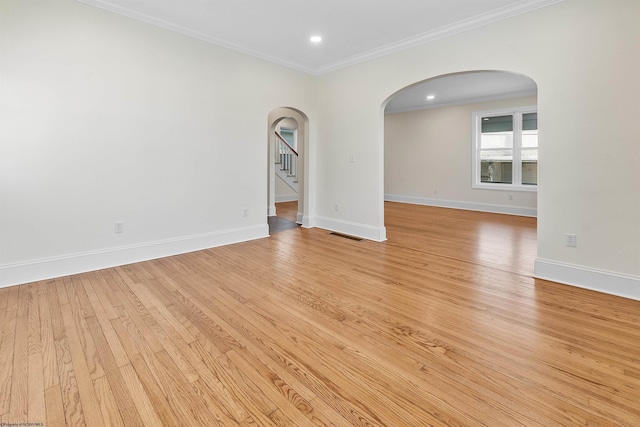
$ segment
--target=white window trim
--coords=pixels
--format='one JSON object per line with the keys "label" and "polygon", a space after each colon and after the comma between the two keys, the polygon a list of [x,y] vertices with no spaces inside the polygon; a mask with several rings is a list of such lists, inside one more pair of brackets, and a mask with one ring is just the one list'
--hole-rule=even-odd
{"label": "white window trim", "polygon": [[[472,136],[473,140],[472,149],[472,188],[481,189],[504,190],[512,191],[537,192],[538,185],[525,185],[521,184],[521,166],[514,166],[519,162],[514,162],[512,179],[513,183],[482,183],[480,173],[480,148],[481,128],[482,118],[489,116],[498,116],[511,114],[516,115],[520,115],[528,113],[537,113],[537,106],[527,106],[525,107],[511,108],[494,110],[478,111],[472,113]],[[521,159],[521,126],[522,120],[514,120],[514,142],[513,153],[514,159]]]}
{"label": "white window trim", "polygon": [[293,138],[293,145],[292,145],[295,150],[297,150],[297,136],[298,131],[297,128],[283,127],[281,127],[280,130],[281,134],[283,130],[290,131],[292,132]]}

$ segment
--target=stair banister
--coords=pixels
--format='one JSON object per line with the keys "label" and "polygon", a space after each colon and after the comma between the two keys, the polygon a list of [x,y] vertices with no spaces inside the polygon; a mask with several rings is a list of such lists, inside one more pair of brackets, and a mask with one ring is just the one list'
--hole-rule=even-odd
{"label": "stair banister", "polygon": [[297,164],[299,155],[295,149],[276,131],[275,133],[276,139],[276,144],[275,163],[280,165],[280,169],[286,172],[288,176],[296,178],[297,182]]}

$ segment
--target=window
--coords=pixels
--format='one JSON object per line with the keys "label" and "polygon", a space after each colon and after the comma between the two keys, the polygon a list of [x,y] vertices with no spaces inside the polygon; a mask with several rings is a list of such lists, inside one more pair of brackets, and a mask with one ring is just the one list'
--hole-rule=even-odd
{"label": "window", "polygon": [[537,122],[537,112],[535,106],[507,111],[486,111],[473,113],[473,188],[482,188],[533,191],[537,190],[538,137]]}
{"label": "window", "polygon": [[296,136],[297,130],[295,129],[281,127],[280,129],[280,133],[283,138],[290,146],[296,150],[297,150],[297,140]]}

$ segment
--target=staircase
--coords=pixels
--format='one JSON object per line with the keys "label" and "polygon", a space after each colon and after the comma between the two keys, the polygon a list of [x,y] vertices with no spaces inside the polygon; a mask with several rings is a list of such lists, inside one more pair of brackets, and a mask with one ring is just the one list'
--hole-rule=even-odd
{"label": "staircase", "polygon": [[275,148],[275,157],[274,161],[277,166],[275,169],[276,174],[291,188],[298,193],[298,152],[277,132],[275,132],[276,139]]}

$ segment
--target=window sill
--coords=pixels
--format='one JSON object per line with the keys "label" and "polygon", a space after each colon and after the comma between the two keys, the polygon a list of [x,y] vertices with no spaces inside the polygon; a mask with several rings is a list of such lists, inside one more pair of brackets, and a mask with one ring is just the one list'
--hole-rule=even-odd
{"label": "window sill", "polygon": [[536,185],[523,185],[503,184],[499,183],[487,184],[484,183],[480,184],[474,183],[471,188],[477,189],[496,190],[509,191],[532,192],[537,192],[538,186]]}

